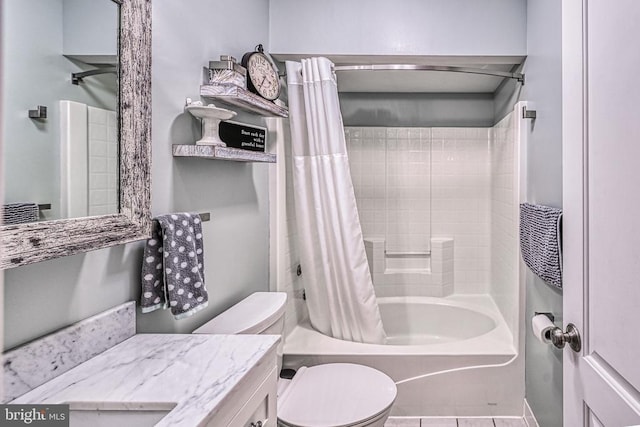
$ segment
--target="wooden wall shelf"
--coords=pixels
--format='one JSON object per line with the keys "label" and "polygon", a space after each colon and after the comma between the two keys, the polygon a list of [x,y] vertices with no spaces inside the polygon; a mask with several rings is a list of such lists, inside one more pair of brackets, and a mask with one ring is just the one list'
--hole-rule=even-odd
{"label": "wooden wall shelf", "polygon": [[222,160],[244,162],[251,162],[276,163],[276,154],[225,147],[189,144],[190,145],[173,145],[173,157],[190,157]]}
{"label": "wooden wall shelf", "polygon": [[289,114],[288,109],[265,99],[247,90],[231,84],[207,84],[201,86],[200,95],[205,98],[208,98],[232,105],[249,112],[255,113],[267,117],[280,117],[287,118]]}

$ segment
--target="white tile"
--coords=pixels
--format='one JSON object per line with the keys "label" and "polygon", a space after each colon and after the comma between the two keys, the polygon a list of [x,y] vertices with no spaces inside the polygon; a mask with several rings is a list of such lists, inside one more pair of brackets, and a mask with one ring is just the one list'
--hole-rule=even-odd
{"label": "white tile", "polygon": [[107,191],[108,197],[108,204],[110,207],[115,206],[117,206],[118,198],[118,194],[114,191]]}
{"label": "white tile", "polygon": [[96,190],[90,192],[90,204],[93,205],[104,205],[108,203],[108,198],[109,192],[105,190]]}
{"label": "white tile", "polygon": [[408,130],[408,134],[409,138],[420,138],[421,133],[421,129],[419,128],[409,128]]}
{"label": "white tile", "polygon": [[88,107],[88,119],[89,123],[94,124],[98,124],[105,125],[108,123],[107,118],[109,111],[103,109],[92,107]]}
{"label": "white tile", "polygon": [[99,140],[106,141],[108,137],[107,129],[107,125],[94,124],[90,124],[89,129],[89,138],[91,139],[95,139]]}
{"label": "white tile", "polygon": [[106,157],[108,154],[108,146],[106,141],[96,139],[96,140],[91,139],[89,145],[90,156],[97,156]]}
{"label": "white tile", "polygon": [[118,165],[117,161],[114,160],[116,159],[107,159],[109,158],[105,159],[107,162],[107,172],[110,174],[116,174],[118,170]]}
{"label": "white tile", "polygon": [[106,205],[100,206],[95,206],[91,205],[90,207],[89,205],[89,216],[100,215],[105,215],[110,213],[109,209]]}
{"label": "white tile", "polygon": [[526,424],[523,418],[494,418],[494,421],[495,427],[526,427]]}
{"label": "white tile", "polygon": [[117,144],[118,136],[118,130],[116,126],[111,126],[107,125],[107,141],[111,144],[115,145]]}
{"label": "white tile", "polygon": [[494,427],[493,419],[489,418],[458,418],[458,427]]}
{"label": "white tile", "polygon": [[455,418],[440,418],[437,417],[433,418],[421,418],[421,427],[457,427],[457,422]]}
{"label": "white tile", "polygon": [[107,189],[109,184],[108,179],[109,175],[105,174],[91,173],[89,177],[89,181],[90,185],[89,186],[91,190]]}
{"label": "white tile", "polygon": [[420,427],[420,418],[409,418],[393,417],[389,417],[383,426],[388,427]]}
{"label": "white tile", "polygon": [[106,173],[108,168],[107,159],[105,158],[97,158],[95,157],[90,159],[90,172],[93,173]]}

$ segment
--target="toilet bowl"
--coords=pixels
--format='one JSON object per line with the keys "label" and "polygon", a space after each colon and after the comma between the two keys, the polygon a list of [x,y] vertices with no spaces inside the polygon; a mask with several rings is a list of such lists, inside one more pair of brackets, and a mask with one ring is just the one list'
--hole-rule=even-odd
{"label": "toilet bowl", "polygon": [[[382,427],[388,417],[397,394],[395,383],[385,374],[367,366],[344,363],[327,364],[300,368],[292,380],[282,380],[278,387],[278,425],[284,427]],[[194,331],[201,334],[282,334],[284,329],[284,314],[287,294],[278,292],[256,292]],[[282,365],[282,339],[278,349],[278,370]]]}

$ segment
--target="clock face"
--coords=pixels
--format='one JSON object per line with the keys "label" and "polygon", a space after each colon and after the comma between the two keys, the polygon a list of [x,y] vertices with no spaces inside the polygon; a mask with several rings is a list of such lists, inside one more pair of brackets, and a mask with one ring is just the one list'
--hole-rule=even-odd
{"label": "clock face", "polygon": [[274,100],[278,98],[280,90],[280,84],[278,74],[266,56],[260,53],[254,53],[249,58],[247,64],[247,69],[250,80],[256,92],[263,97],[269,100]]}

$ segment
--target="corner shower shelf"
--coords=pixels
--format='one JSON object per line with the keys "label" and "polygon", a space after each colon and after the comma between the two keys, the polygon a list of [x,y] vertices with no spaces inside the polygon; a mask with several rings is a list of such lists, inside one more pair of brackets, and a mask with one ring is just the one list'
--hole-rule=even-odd
{"label": "corner shower shelf", "polygon": [[276,163],[276,156],[275,154],[224,147],[205,145],[200,145],[190,144],[188,145],[173,145],[173,157],[192,157],[208,159],[213,159],[233,161],[244,162],[251,162]]}
{"label": "corner shower shelf", "polygon": [[289,114],[287,108],[278,105],[244,89],[231,84],[207,84],[200,87],[200,94],[202,97],[217,100],[224,103],[233,105],[241,109],[267,117],[280,117],[287,118]]}

